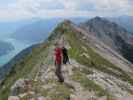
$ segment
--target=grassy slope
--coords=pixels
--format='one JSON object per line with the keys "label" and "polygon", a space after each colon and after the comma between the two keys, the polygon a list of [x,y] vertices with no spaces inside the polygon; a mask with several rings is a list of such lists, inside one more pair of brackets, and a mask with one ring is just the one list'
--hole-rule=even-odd
{"label": "grassy slope", "polygon": [[[66,34],[68,38],[68,40],[72,48],[68,51],[71,51],[69,52],[71,56],[72,57],[78,61],[80,63],[89,67],[97,69],[108,74],[110,74],[116,76],[118,78],[123,79],[121,80],[126,81],[133,85],[133,81],[127,73],[126,73],[118,67],[108,61],[102,57],[98,54],[93,51],[85,42],[86,41],[82,41],[81,38],[83,37],[80,37],[80,40],[76,34],[79,34],[75,32],[77,31],[74,31],[71,27],[67,26],[69,27],[66,26],[64,30],[66,30]],[[89,58],[88,58],[85,56],[81,56],[81,54],[82,54],[85,53],[91,57]],[[83,47],[87,48],[87,51],[86,51],[81,47]],[[114,70],[120,72],[118,73],[117,73],[113,71]],[[114,69],[112,70],[110,69]]]}
{"label": "grassy slope", "polygon": [[45,60],[45,55],[47,54],[46,52],[48,44],[42,44],[38,46],[39,47],[34,48],[30,54],[25,56],[25,58],[21,61],[20,61],[14,65],[12,71],[8,74],[0,87],[0,100],[7,100],[8,94],[9,96],[10,89],[13,83],[20,78],[28,77],[32,78],[36,74],[35,70],[33,73],[32,70],[33,69],[35,69],[35,65],[38,64],[42,64],[40,63],[44,58]]}

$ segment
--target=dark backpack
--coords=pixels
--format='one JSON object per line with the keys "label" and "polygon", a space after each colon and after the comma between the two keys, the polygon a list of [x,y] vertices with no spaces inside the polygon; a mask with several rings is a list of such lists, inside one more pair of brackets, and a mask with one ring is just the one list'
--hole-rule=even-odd
{"label": "dark backpack", "polygon": [[65,63],[69,62],[68,51],[65,47],[62,48],[63,60],[63,64],[67,64]]}

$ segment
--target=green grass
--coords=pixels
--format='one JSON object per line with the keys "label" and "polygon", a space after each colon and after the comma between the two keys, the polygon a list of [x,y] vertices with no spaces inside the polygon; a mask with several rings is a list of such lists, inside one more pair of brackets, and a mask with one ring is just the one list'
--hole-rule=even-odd
{"label": "green grass", "polygon": [[42,87],[44,84],[40,81],[35,81],[37,82],[33,81],[32,90],[35,91],[35,94],[40,94],[42,96],[46,97],[47,96],[49,91],[46,89],[42,88]]}
{"label": "green grass", "polygon": [[48,94],[52,100],[69,100],[70,96],[70,94],[73,92],[69,89],[71,88],[69,88],[63,84],[58,84],[53,90],[48,93]]}
{"label": "green grass", "polygon": [[85,74],[80,72],[81,71],[75,71],[75,72],[72,77],[73,80],[79,82],[80,83],[82,87],[85,87],[83,88],[90,91],[94,91],[96,94],[96,95],[100,97],[101,96],[107,96],[107,100],[113,100],[111,95],[100,86],[98,85],[93,81],[88,79]]}
{"label": "green grass", "polygon": [[[42,96],[46,97],[50,97],[51,99],[52,100],[67,100],[67,98],[69,98],[71,93],[72,93],[71,89],[67,86],[65,84],[61,84],[58,82],[54,80],[49,80],[47,84],[46,82],[45,84],[41,82],[34,82],[33,88],[36,94],[40,94]],[[41,87],[49,84],[49,86],[53,85],[54,83],[54,86],[52,86],[52,89],[46,88],[45,89]]]}
{"label": "green grass", "polygon": [[92,90],[96,92],[97,92],[98,96],[104,96],[105,94],[105,92],[99,85],[95,84],[96,83],[92,81],[87,78],[85,74],[84,74],[79,71],[75,71],[73,76],[72,77],[73,80],[79,82],[81,85],[82,86],[86,89],[90,91]]}

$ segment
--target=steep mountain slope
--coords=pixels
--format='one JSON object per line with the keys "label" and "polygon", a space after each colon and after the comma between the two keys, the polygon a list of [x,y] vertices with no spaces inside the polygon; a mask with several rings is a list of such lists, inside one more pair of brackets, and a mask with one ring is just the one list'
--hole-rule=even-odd
{"label": "steep mountain slope", "polygon": [[[100,100],[132,100],[133,96],[133,70],[132,65],[125,60],[116,53],[112,52],[114,58],[121,61],[122,66],[116,66],[120,64],[114,64],[110,62],[114,60],[107,61],[109,60],[104,58],[99,54],[102,52],[97,52],[96,44],[101,47],[105,45],[99,42],[93,37],[89,35],[83,30],[77,27],[69,21],[65,21],[60,23],[56,29],[52,33],[47,42],[39,44],[32,49],[32,52],[27,55],[13,66],[11,72],[7,75],[5,79],[2,83],[0,87],[0,100],[7,100],[8,97],[11,100],[14,98],[16,100],[60,100],[93,100],[91,99]],[[69,49],[70,63],[71,64],[63,65],[62,72],[66,82],[62,84],[58,83],[57,78],[54,72],[55,70],[53,57],[54,45],[57,42],[61,43],[64,42],[65,46]],[[112,50],[106,47],[105,51]],[[118,57],[121,58],[122,59],[118,59]],[[108,53],[107,51],[107,55],[109,55]]]}
{"label": "steep mountain slope", "polygon": [[103,42],[107,45],[111,47],[114,50],[120,53],[121,54],[127,59],[132,62],[133,62],[133,35],[132,35],[123,28],[118,25],[115,23],[109,21],[103,18],[97,17],[94,18],[86,22],[81,24],[80,27],[86,30],[88,33],[88,34],[92,33],[91,34],[97,37],[97,39],[98,39]]}

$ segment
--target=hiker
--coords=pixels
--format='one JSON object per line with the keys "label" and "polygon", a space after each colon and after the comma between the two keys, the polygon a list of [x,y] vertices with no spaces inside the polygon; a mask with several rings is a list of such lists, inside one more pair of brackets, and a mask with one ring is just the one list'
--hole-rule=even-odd
{"label": "hiker", "polygon": [[59,80],[59,82],[63,83],[64,81],[64,79],[61,71],[62,61],[62,57],[63,59],[62,54],[62,48],[60,48],[59,44],[56,44],[55,53],[55,62],[56,70],[55,74],[56,74]]}
{"label": "hiker", "polygon": [[63,57],[63,64],[67,64],[69,62],[68,51],[63,45],[62,51]]}

